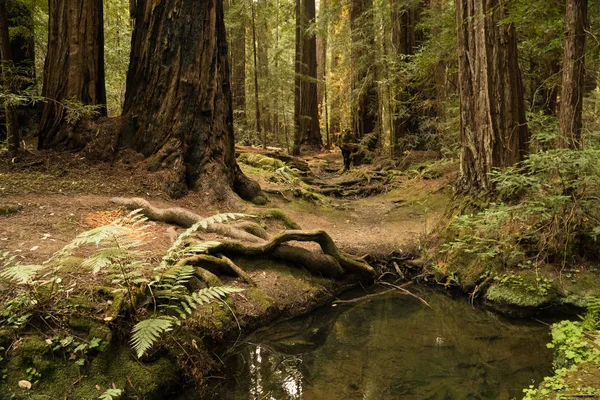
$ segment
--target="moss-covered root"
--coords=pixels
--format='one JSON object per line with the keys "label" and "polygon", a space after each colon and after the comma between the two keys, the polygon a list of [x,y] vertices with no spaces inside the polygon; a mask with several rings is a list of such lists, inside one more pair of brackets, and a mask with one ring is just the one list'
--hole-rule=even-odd
{"label": "moss-covered root", "polygon": [[251,286],[256,286],[255,282],[252,279],[243,269],[238,266],[225,256],[217,257],[211,255],[199,254],[182,259],[172,268],[177,268],[186,265],[192,265],[196,266],[196,275],[209,286],[219,286],[223,284],[215,274],[218,273],[230,275],[238,277]]}
{"label": "moss-covered root", "polygon": [[286,213],[279,209],[274,208],[260,211],[259,214],[261,217],[268,218],[281,221],[287,229],[297,230],[301,230],[301,226],[295,221]]}
{"label": "moss-covered root", "polygon": [[[188,228],[205,218],[186,209],[178,207],[166,208],[163,209],[153,206],[147,200],[140,198],[118,198],[111,198],[111,202],[131,210],[141,210],[142,214],[150,220],[162,222]],[[239,228],[234,225],[224,224],[209,224],[205,230],[208,232],[220,234],[235,239],[250,242],[259,242],[263,240],[260,225],[249,222],[244,222]],[[248,226],[251,224],[255,225],[252,229]]]}
{"label": "moss-covered root", "polygon": [[[264,244],[245,244],[238,242],[225,241],[209,251],[227,254],[235,254],[249,256],[267,256],[271,255],[291,261],[300,261],[311,271],[318,271],[327,276],[338,277],[340,270],[337,266],[341,267],[341,272],[357,273],[371,277],[375,275],[375,271],[369,264],[362,260],[346,254],[337,247],[327,232],[321,230],[307,231],[290,230],[281,232]],[[324,254],[311,253],[304,249],[290,246],[281,246],[290,241],[313,242],[319,244]],[[312,254],[308,259],[306,252]]]}

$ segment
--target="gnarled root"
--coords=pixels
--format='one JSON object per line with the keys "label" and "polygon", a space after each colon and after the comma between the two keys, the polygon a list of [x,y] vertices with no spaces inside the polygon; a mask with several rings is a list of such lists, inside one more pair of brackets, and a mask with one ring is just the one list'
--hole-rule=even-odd
{"label": "gnarled root", "polygon": [[[340,250],[326,231],[321,230],[307,231],[296,229],[282,231],[271,238],[261,226],[251,221],[242,221],[235,224],[209,224],[204,232],[215,233],[230,238],[226,240],[219,239],[220,244],[206,250],[208,254],[201,254],[180,260],[177,265],[197,265],[199,278],[209,285],[217,279],[216,274],[226,274],[236,276],[251,285],[256,285],[249,275],[226,256],[231,255],[247,257],[266,257],[284,261],[304,268],[316,275],[334,278],[339,278],[348,273],[371,277],[375,275],[374,269],[367,263]],[[116,197],[112,202],[130,209],[141,209],[143,214],[149,219],[189,227],[205,218],[181,207],[162,209],[153,206],[145,200],[140,198],[125,199]],[[264,216],[281,220],[287,226],[299,227],[293,220],[281,212],[270,210]],[[291,241],[304,242],[313,242],[319,244],[322,252],[314,252],[304,248],[290,245]]]}

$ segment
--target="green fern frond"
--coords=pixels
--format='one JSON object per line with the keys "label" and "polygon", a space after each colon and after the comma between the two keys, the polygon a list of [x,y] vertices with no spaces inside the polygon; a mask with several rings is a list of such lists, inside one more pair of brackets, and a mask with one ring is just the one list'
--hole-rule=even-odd
{"label": "green fern frond", "polygon": [[156,342],[161,336],[163,334],[172,330],[173,324],[174,322],[172,317],[159,317],[145,320],[138,322],[133,328],[132,333],[131,344],[134,351],[135,351],[138,358],[142,357]]}
{"label": "green fern frond", "polygon": [[34,275],[46,267],[39,265],[24,265],[16,264],[18,265],[11,266],[3,270],[0,274],[0,278],[20,284],[26,284],[30,282]]}
{"label": "green fern frond", "polygon": [[100,395],[98,399],[101,400],[115,400],[120,399],[123,393],[123,389],[118,389],[110,388]]}
{"label": "green fern frond", "polygon": [[237,213],[226,213],[222,214],[219,214],[209,217],[197,222],[185,231],[181,233],[171,247],[167,251],[161,262],[160,269],[166,269],[169,263],[179,258],[180,249],[185,240],[192,234],[200,229],[207,229],[209,225],[217,223],[222,223],[239,218],[248,217],[253,217],[252,215]]}
{"label": "green fern frond", "polygon": [[215,248],[221,245],[221,242],[215,241],[207,241],[205,242],[195,243],[186,247],[185,249],[185,253],[188,254],[193,254],[206,253],[211,249]]}

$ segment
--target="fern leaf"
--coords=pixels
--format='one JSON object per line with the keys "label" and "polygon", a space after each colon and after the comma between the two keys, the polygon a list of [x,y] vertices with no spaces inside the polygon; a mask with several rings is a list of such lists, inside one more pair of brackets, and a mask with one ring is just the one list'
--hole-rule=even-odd
{"label": "fern leaf", "polygon": [[211,249],[215,248],[221,245],[221,242],[215,241],[205,241],[207,242],[202,242],[193,244],[186,247],[185,251],[190,254],[205,253],[206,253]]}
{"label": "fern leaf", "polygon": [[101,400],[116,400],[120,399],[123,393],[123,389],[118,389],[110,388],[100,395],[98,399]]}
{"label": "fern leaf", "polygon": [[168,317],[160,317],[158,318],[152,318],[138,322],[134,327],[132,331],[131,345],[138,358],[142,357],[156,342],[160,337],[163,334],[172,330],[173,323],[173,319]]}
{"label": "fern leaf", "polygon": [[38,265],[14,265],[3,270],[0,274],[0,278],[2,278],[14,282],[18,284],[25,284],[29,283],[35,274],[45,268],[44,266]]}

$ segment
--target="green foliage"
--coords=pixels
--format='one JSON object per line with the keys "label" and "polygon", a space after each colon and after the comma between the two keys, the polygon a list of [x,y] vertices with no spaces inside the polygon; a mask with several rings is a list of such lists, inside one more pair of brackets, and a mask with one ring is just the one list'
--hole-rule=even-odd
{"label": "green foliage", "polygon": [[226,213],[215,215],[197,222],[181,234],[178,237],[163,257],[159,269],[164,269],[187,253],[203,253],[219,244],[218,242],[206,242],[198,244],[197,243],[193,244],[187,248],[182,248],[185,242],[192,234],[201,229],[207,229],[209,225],[226,222],[237,218],[248,217],[253,217],[249,215],[237,213]]}
{"label": "green foliage", "polygon": [[[520,270],[535,269],[545,264],[553,264],[564,266],[581,258],[594,257],[595,252],[588,250],[594,247],[600,233],[600,149],[591,147],[583,150],[553,149],[531,154],[521,165],[494,172],[493,177],[498,201],[479,212],[455,217],[449,229],[455,238],[443,246],[443,251],[450,260],[471,259],[474,264],[485,265],[494,265],[497,272],[509,268]],[[542,145],[551,139],[537,135],[536,140]],[[538,285],[537,290],[543,295],[544,285]]]}
{"label": "green foliage", "polygon": [[123,389],[109,388],[98,397],[99,400],[116,400],[120,399],[123,394]]}
{"label": "green foliage", "polygon": [[589,297],[587,300],[587,311],[584,317],[582,317],[581,326],[584,331],[595,331],[600,329],[600,298],[596,297]]}
{"label": "green foliage", "polygon": [[228,294],[239,292],[243,289],[224,286],[205,288],[189,294],[183,285],[191,278],[193,272],[183,267],[170,274],[166,274],[153,283],[156,288],[155,295],[157,299],[169,301],[163,307],[166,312],[174,313],[174,316],[162,314],[139,322],[135,325],[132,331],[131,345],[138,357],[142,357],[157,341],[162,335],[172,330],[174,325],[178,325],[181,319],[185,319],[199,306],[207,304],[215,300],[224,299]]}

